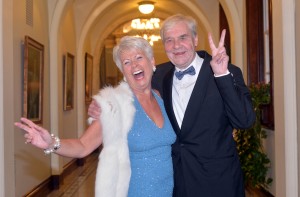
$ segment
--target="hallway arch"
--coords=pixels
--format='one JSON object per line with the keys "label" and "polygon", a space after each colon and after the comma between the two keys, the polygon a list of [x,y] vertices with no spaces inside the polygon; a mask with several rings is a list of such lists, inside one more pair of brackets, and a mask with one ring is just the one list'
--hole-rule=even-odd
{"label": "hallway arch", "polygon": [[[50,78],[53,80],[50,80],[50,103],[51,107],[50,118],[50,129],[54,135],[58,135],[59,129],[59,125],[58,121],[59,117],[58,100],[57,90],[59,85],[58,82],[58,65],[59,60],[58,47],[58,35],[60,23],[65,9],[68,2],[68,0],[59,0],[57,2],[51,19],[49,19],[51,25],[49,29],[49,54],[50,64],[49,62],[50,68]],[[59,156],[55,154],[51,154],[51,170],[53,175],[57,175],[61,173],[63,167],[60,165],[60,160]]]}

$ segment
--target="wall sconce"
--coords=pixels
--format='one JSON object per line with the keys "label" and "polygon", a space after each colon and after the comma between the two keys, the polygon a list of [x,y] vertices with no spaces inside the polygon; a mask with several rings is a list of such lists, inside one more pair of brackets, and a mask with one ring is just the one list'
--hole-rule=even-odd
{"label": "wall sconce", "polygon": [[154,9],[154,2],[150,1],[143,1],[137,4],[139,5],[138,7],[139,11],[144,14],[150,14]]}

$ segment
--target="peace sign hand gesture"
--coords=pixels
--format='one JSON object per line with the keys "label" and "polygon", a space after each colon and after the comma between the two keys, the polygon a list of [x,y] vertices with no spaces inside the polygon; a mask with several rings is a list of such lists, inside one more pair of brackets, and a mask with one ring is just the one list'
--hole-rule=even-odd
{"label": "peace sign hand gesture", "polygon": [[215,46],[211,33],[209,33],[208,38],[209,43],[211,50],[212,55],[212,59],[210,63],[213,71],[215,75],[222,75],[227,73],[228,69],[229,56],[227,55],[226,50],[224,46],[224,43],[226,32],[225,28],[222,32],[220,40],[218,47]]}
{"label": "peace sign hand gesture", "polygon": [[45,129],[37,125],[31,121],[25,118],[21,118],[21,121],[19,122],[15,122],[15,126],[27,132],[25,134],[24,136],[26,140],[25,143],[30,143],[35,146],[42,149],[47,149],[53,142],[53,140],[49,132]]}

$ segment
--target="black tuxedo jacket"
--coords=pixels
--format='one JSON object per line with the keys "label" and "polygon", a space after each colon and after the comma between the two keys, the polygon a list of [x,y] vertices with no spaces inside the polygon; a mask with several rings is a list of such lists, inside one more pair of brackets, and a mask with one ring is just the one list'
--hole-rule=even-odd
{"label": "black tuxedo jacket", "polygon": [[248,89],[244,82],[241,70],[237,67],[231,64],[227,67],[231,74],[221,77],[215,78],[210,65],[211,57],[206,51],[201,51],[197,54],[204,59],[203,63],[194,88],[185,112],[181,128],[179,128],[173,109],[172,102],[172,86],[175,67],[170,62],[158,65],[153,77],[152,84],[153,88],[158,90],[162,96],[168,116],[177,135],[177,140],[172,146],[172,153],[174,172],[174,192],[173,196],[178,197],[240,197],[245,196],[242,174],[235,142],[232,135],[234,128],[248,128],[255,122],[255,114],[253,110],[250,94]]}

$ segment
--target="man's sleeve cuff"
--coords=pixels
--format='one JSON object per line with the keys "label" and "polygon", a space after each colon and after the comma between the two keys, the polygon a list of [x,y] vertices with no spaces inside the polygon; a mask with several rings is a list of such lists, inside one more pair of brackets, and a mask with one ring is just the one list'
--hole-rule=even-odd
{"label": "man's sleeve cuff", "polygon": [[229,71],[228,69],[227,72],[224,74],[218,75],[214,74],[214,77],[220,77],[225,76],[231,73]]}

